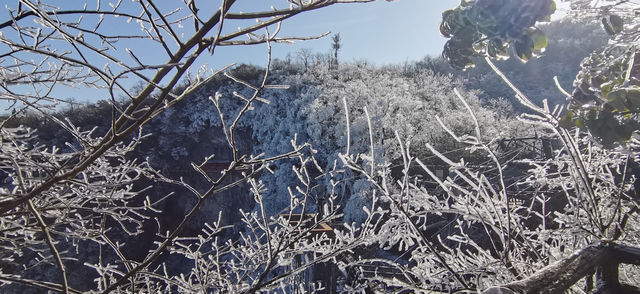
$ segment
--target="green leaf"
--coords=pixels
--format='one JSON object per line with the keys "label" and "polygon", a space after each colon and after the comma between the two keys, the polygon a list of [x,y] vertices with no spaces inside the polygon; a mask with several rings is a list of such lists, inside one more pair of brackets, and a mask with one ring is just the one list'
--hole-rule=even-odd
{"label": "green leaf", "polygon": [[608,94],[610,93],[613,88],[614,84],[614,82],[612,81],[607,81],[609,82],[602,83],[600,86],[601,94],[603,98],[603,99],[607,99]]}
{"label": "green leaf", "polygon": [[524,62],[529,60],[534,57],[538,57],[542,55],[546,48],[548,44],[548,40],[544,34],[540,29],[533,27],[527,29],[521,37],[515,41],[514,48],[518,57]]}
{"label": "green leaf", "polygon": [[617,110],[621,112],[624,112],[629,110],[625,103],[626,101],[626,90],[624,89],[619,89],[612,91],[608,94],[606,99],[607,103],[608,104]]}
{"label": "green leaf", "polygon": [[486,53],[487,44],[484,42],[475,42],[472,46],[473,49],[475,53],[482,55]]}
{"label": "green leaf", "polygon": [[550,3],[548,9],[546,13],[540,15],[537,20],[539,22],[550,22],[551,20],[551,15],[554,14],[557,8],[555,1],[550,1]]}
{"label": "green leaf", "polygon": [[558,123],[558,124],[560,127],[568,129],[574,126],[574,112],[570,110],[571,111],[567,111],[567,113],[562,116]]}
{"label": "green leaf", "polygon": [[640,111],[640,88],[639,88],[633,87],[635,88],[630,88],[626,89],[626,98],[627,104],[632,111],[636,112]]}
{"label": "green leaf", "polygon": [[600,73],[595,72],[593,76],[591,76],[590,81],[591,87],[595,89],[601,87],[601,85],[607,82],[611,82],[608,78]]}
{"label": "green leaf", "polygon": [[534,50],[534,45],[533,41],[528,35],[524,35],[519,39],[515,41],[514,48],[515,52],[517,56],[522,62],[526,62],[532,58],[534,54],[533,52]]}
{"label": "green leaf", "polygon": [[503,43],[500,39],[494,39],[487,43],[487,55],[491,57],[491,58],[495,58],[499,60],[506,60],[510,57],[508,49],[508,45],[507,43]]}
{"label": "green leaf", "polygon": [[547,38],[541,30],[537,28],[532,28],[528,31],[528,35],[531,39],[533,43],[533,50],[534,56],[540,56],[545,50],[548,45],[548,40]]}
{"label": "green leaf", "polygon": [[574,89],[572,93],[571,99],[573,104],[577,105],[581,105],[590,104],[598,100],[596,95],[594,93],[590,88],[587,82],[581,81]]}
{"label": "green leaf", "polygon": [[473,67],[474,65],[473,61],[469,57],[473,53],[470,48],[462,47],[457,47],[461,44],[454,39],[452,39],[446,42],[442,54],[443,58],[453,67],[455,68],[464,70],[470,67]]}
{"label": "green leaf", "polygon": [[452,21],[454,17],[453,14],[457,12],[454,10],[447,10],[442,13],[442,21],[439,28],[440,29],[440,33],[445,37],[450,38],[452,37],[455,31],[455,25],[453,21]]}
{"label": "green leaf", "polygon": [[608,15],[605,15],[602,19],[602,24],[605,30],[608,34],[613,35],[620,33],[623,29],[624,24],[624,20],[619,16],[612,14]]}
{"label": "green leaf", "polygon": [[552,0],[550,4],[548,14],[551,15],[555,13],[557,9],[557,6],[554,0]]}

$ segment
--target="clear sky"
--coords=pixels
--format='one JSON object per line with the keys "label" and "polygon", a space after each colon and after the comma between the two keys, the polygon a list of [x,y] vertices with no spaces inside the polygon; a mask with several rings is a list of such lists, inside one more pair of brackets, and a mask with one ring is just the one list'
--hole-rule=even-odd
{"label": "clear sky", "polygon": [[[456,7],[460,0],[399,0],[390,2],[384,1],[362,4],[348,4],[336,5],[299,15],[283,23],[282,36],[294,36],[317,35],[325,32],[340,33],[342,39],[341,60],[348,61],[365,59],[376,64],[397,63],[420,59],[427,55],[439,55],[446,40],[439,34],[438,27],[441,20],[441,12]],[[216,61],[211,64],[218,67],[225,62],[238,61],[264,65],[265,55],[264,45],[251,48],[224,48],[216,53]],[[329,52],[332,43],[329,36],[319,40],[298,42],[293,45],[281,44],[274,45],[273,56],[283,58],[289,53],[293,54],[302,48],[307,48],[317,52]],[[272,2],[263,0],[253,0],[249,1],[240,1],[240,5],[233,10],[252,10],[247,6],[250,1],[261,2]]]}
{"label": "clear sky", "polygon": [[[439,34],[439,27],[442,12],[457,7],[461,0],[399,0],[387,1],[380,0],[370,3],[340,4],[309,12],[294,17],[284,22],[280,36],[305,36],[316,35],[330,31],[331,34],[340,33],[342,41],[340,56],[341,61],[366,60],[375,64],[386,64],[420,60],[427,55],[440,55],[446,39]],[[263,65],[265,61],[265,45],[249,47],[238,47],[217,49],[216,58],[209,63],[217,68],[234,61]],[[274,44],[273,57],[283,58],[289,53],[293,55],[302,48],[310,49],[315,52],[329,52],[331,48],[331,37],[327,36],[319,40],[304,41],[293,44]],[[271,5],[281,8],[285,0],[240,0],[231,10],[236,11],[251,11],[268,10]],[[554,15],[554,19],[562,17],[569,3],[556,0],[559,9]]]}
{"label": "clear sky", "polygon": [[[301,41],[294,44],[274,44],[272,54],[276,58],[285,58],[289,53],[293,56],[303,48],[318,53],[329,53],[331,49],[331,34],[339,33],[342,40],[340,54],[341,61],[365,60],[378,65],[417,61],[428,55],[434,56],[440,54],[446,39],[441,36],[438,29],[442,12],[455,7],[459,4],[459,0],[401,0],[389,1],[379,0],[371,3],[339,4],[300,14],[284,22],[279,37],[292,36],[311,36],[331,32],[330,35],[319,40]],[[250,46],[217,47],[214,56],[202,56],[192,67],[196,69],[205,64],[210,68],[218,69],[231,63],[246,63],[260,65],[266,65],[266,44]],[[162,54],[162,48],[148,48],[148,42],[137,43],[127,40],[119,40],[114,56],[128,63],[134,62],[124,49],[131,48],[146,64],[164,64],[167,60],[166,55]],[[80,101],[97,101],[108,97],[106,90],[97,90],[93,88],[70,88],[63,86],[56,86],[52,93],[59,98]],[[238,0],[232,8],[232,12],[252,12],[269,10],[273,6],[281,9],[289,6],[287,0]],[[130,30],[137,25],[128,25],[122,20],[107,16],[102,27],[117,32],[121,30]],[[46,2],[64,8],[81,8],[84,2],[95,7],[95,0],[82,1],[78,0],[52,0]],[[155,1],[163,11],[170,11],[176,8],[174,0]],[[226,20],[224,32],[234,31],[239,26],[247,27],[247,23],[239,23]],[[203,9],[213,11],[218,8],[220,1],[202,0]],[[0,0],[1,5],[15,9],[17,0]],[[5,10],[0,9],[0,22],[10,18]],[[101,57],[95,56],[95,64],[105,65],[107,61]],[[85,16],[84,21],[97,22],[97,15]],[[122,81],[126,87],[132,87],[135,83],[134,79]],[[0,112],[6,111],[6,103],[0,102]],[[121,5],[138,5],[128,0],[124,0]],[[101,6],[118,1],[102,0]],[[55,48],[60,51],[73,49],[69,48]],[[120,66],[110,64],[114,69]]]}
{"label": "clear sky", "polygon": [[[458,5],[460,0],[403,0],[387,1],[379,0],[371,3],[339,4],[300,14],[284,22],[279,36],[307,36],[318,35],[326,32],[339,33],[343,39],[339,58],[343,61],[365,60],[378,65],[420,60],[427,55],[439,55],[446,40],[440,35],[438,29],[442,12]],[[266,65],[266,44],[249,46],[217,47],[214,57],[204,56],[196,63],[194,69],[204,64],[217,69],[234,62]],[[274,44],[272,54],[276,58],[284,58],[289,54],[295,56],[298,51],[304,48],[319,53],[329,53],[331,48],[331,35],[318,40],[302,41],[292,44]],[[54,89],[53,93],[60,98],[78,101],[94,101],[108,98],[108,92],[91,88],[70,88],[59,86]],[[269,10],[271,6],[280,8],[288,7],[287,0],[238,0],[232,8],[233,12],[252,12]],[[139,57],[152,63],[161,64],[167,61],[165,56],[153,49],[141,47],[122,39],[117,45],[130,48],[136,52],[144,52]],[[65,8],[81,8],[84,1],[67,0],[46,2]],[[157,2],[164,10],[169,11],[175,8],[172,1],[163,0]],[[206,9],[216,9],[220,1],[204,0],[200,4],[208,4]],[[109,25],[112,30],[132,29],[130,26],[121,26],[116,21]],[[0,0],[1,6],[15,9],[16,2],[7,0]],[[6,9],[0,9],[0,22],[9,19]],[[224,31],[233,31],[239,25],[229,21]],[[123,59],[130,58],[123,48],[117,48]],[[137,5],[128,0],[124,0],[122,5]],[[0,102],[1,112],[6,110],[6,103]],[[103,60],[96,57],[96,64],[105,64]],[[105,5],[116,1],[102,1],[100,5]],[[90,7],[96,5],[94,1],[87,1]],[[72,48],[56,48],[60,50],[69,50]],[[129,87],[135,85],[132,79]],[[113,19],[106,16],[106,21]],[[90,21],[90,15],[85,20]]]}

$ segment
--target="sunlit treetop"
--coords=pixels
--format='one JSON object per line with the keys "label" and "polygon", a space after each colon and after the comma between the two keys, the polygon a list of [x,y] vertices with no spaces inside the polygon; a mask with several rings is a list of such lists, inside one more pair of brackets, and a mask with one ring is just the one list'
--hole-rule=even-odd
{"label": "sunlit treetop", "polygon": [[532,58],[541,56],[548,44],[547,38],[542,31],[535,27],[536,22],[548,22],[555,11],[556,7],[554,0],[462,0],[459,6],[454,9],[445,11],[440,27],[441,35],[451,39],[444,45],[443,58],[454,67],[462,70],[474,66],[473,57],[489,57],[501,60],[508,59],[512,54],[524,62]]}

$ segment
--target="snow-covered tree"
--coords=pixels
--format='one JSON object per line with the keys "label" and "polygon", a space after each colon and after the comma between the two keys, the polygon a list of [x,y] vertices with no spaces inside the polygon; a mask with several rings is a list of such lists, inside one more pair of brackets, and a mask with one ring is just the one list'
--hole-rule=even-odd
{"label": "snow-covered tree", "polygon": [[[3,292],[196,293],[344,292],[360,293],[372,290],[427,292],[479,291],[500,284],[504,291],[562,291],[595,288],[591,279],[575,284],[593,268],[602,282],[637,284],[637,269],[620,267],[622,253],[637,260],[638,230],[636,177],[638,169],[633,137],[623,149],[605,149],[579,131],[564,128],[561,110],[534,104],[494,67],[528,111],[519,118],[526,123],[526,131],[505,112],[504,102],[480,100],[478,91],[465,90],[462,82],[424,68],[376,67],[360,61],[332,67],[327,56],[304,54],[302,64],[270,59],[271,43],[294,40],[279,36],[281,21],[301,13],[340,3],[370,2],[366,0],[332,0],[286,1],[286,6],[257,12],[235,11],[237,1],[178,1],[172,6],[148,0],[78,5],[22,0],[8,7],[9,20],[0,24],[2,97],[15,110],[0,123],[0,249],[0,287]],[[508,45],[525,61],[543,50],[545,37],[529,24],[550,14],[553,1],[463,1],[460,9],[445,14],[444,32],[456,40],[446,48],[450,61],[464,68],[475,53],[505,58]],[[205,54],[216,54],[220,46],[263,44],[267,50],[267,68],[239,64],[215,70],[200,65]],[[55,110],[61,88],[96,90],[108,98],[83,115]],[[553,142],[543,146],[544,158],[521,157],[499,150],[502,137],[525,132]],[[576,255],[583,266],[541,285],[537,270],[561,268]],[[628,93],[622,106],[628,106],[635,63],[627,63],[625,80],[611,87]],[[456,30],[486,15],[493,15],[472,33]],[[606,30],[620,34],[619,18],[604,14]],[[517,3],[536,13],[518,15]],[[157,61],[146,53],[149,49],[163,53]],[[41,130],[18,125],[23,118]],[[508,2],[507,11],[491,11]],[[107,113],[109,118],[96,124],[96,118]],[[448,168],[435,171],[434,161]],[[57,133],[37,137],[49,128]],[[584,252],[598,258],[585,261]]]}
{"label": "snow-covered tree", "polygon": [[[247,180],[279,158],[301,158],[309,144],[290,146],[286,152],[268,157],[253,156],[238,145],[242,116],[257,104],[267,102],[260,97],[266,88],[278,87],[267,83],[268,70],[256,81],[248,81],[237,72],[200,66],[207,55],[214,55],[223,46],[263,44],[270,55],[270,43],[292,40],[279,35],[281,22],[298,14],[336,4],[371,1],[344,0],[284,1],[283,5],[262,11],[237,12],[238,1],[175,1],[171,4],[157,1],[108,1],[63,3],[52,1],[17,1],[6,5],[8,18],[0,24],[2,99],[12,110],[0,123],[2,154],[0,158],[3,182],[0,188],[0,211],[2,272],[0,278],[4,291],[107,292],[196,292],[211,289],[252,292],[280,285],[282,272],[292,273],[290,251],[300,244],[320,246],[308,236],[315,223],[292,225],[275,216],[246,212],[245,222],[254,235],[240,235],[224,241],[219,240],[223,227],[213,216],[209,224],[202,223],[198,234],[185,234],[184,229],[202,207],[220,192],[244,182],[252,185],[256,201],[260,203],[261,184]],[[184,103],[203,103],[185,100],[202,86],[224,74],[243,90],[235,92],[208,92],[205,101],[214,105],[229,159],[219,174],[204,170],[213,157],[210,153],[191,159],[193,171],[201,173],[201,185],[195,186],[180,179],[166,177],[148,162],[131,156],[150,135],[144,127],[161,116],[169,118],[172,107]],[[106,122],[107,131],[81,127],[50,112],[63,102],[60,91],[77,91],[78,95],[101,93],[109,105],[111,116]],[[35,131],[24,127],[9,127],[11,121],[25,114],[40,116],[42,121],[52,121],[71,138],[64,146],[45,145],[35,137]],[[177,125],[175,136],[179,140],[215,121],[209,113],[198,113],[200,119],[191,119],[192,125],[181,125],[181,121],[164,120],[165,125]],[[167,224],[157,220],[164,202],[179,196],[179,202],[188,204],[186,211]],[[145,183],[175,184],[188,192],[180,195],[156,195]],[[163,149],[163,141],[155,148],[175,160],[189,153],[185,148]],[[171,257],[174,253],[194,262],[193,268],[169,267]],[[317,222],[331,217],[330,211]]]}

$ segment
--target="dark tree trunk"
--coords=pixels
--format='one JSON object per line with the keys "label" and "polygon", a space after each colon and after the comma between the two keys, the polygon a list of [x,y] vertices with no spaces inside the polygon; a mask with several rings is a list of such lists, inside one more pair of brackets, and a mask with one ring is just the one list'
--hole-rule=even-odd
{"label": "dark tree trunk", "polygon": [[636,287],[620,284],[618,278],[618,267],[620,263],[640,265],[640,248],[607,242],[589,246],[536,272],[527,278],[496,287],[492,287],[484,291],[483,294],[542,293],[563,293],[582,278],[592,275],[595,269],[595,278],[596,288],[593,294],[626,293],[635,294],[640,292]]}

